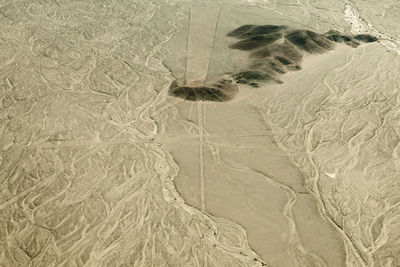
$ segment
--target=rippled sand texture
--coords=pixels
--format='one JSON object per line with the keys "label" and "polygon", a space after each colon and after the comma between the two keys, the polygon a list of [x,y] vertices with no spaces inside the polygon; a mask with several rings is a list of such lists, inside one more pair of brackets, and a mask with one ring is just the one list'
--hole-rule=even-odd
{"label": "rippled sand texture", "polygon": [[161,63],[163,57],[162,46],[177,29],[183,6],[169,6],[171,17],[164,16],[155,21],[159,7],[156,3],[127,1],[51,1],[38,4],[34,1],[1,1],[0,8],[1,61],[0,158],[0,266],[207,266],[252,266],[258,257],[249,249],[243,228],[223,219],[212,218],[184,204],[171,182],[178,169],[170,154],[153,140],[158,130],[150,114],[160,97],[165,94],[171,80],[169,72]]}
{"label": "rippled sand texture", "polygon": [[[249,242],[253,249],[271,266],[295,266],[299,264],[314,266],[339,266],[345,263],[345,250],[343,242],[332,226],[320,216],[314,199],[304,188],[302,175],[275,143],[259,107],[265,97],[265,89],[249,91],[244,88],[236,98],[228,102],[200,101],[182,101],[180,97],[166,99],[175,105],[170,109],[165,122],[165,132],[158,137],[157,141],[164,143],[177,162],[180,170],[175,180],[178,189],[189,204],[212,215],[229,219],[242,225],[248,234]],[[233,53],[227,49],[228,37],[220,32],[234,23],[227,12],[238,12],[218,7],[198,6],[191,9],[189,16],[187,39],[182,37],[180,41],[186,44],[186,72],[183,78],[187,84],[202,81],[207,84],[210,76],[215,72],[210,72],[225,56],[225,51]]]}
{"label": "rippled sand texture", "polygon": [[[399,140],[399,31],[395,29],[396,1],[388,0],[378,10],[368,1],[247,1],[210,1],[195,20],[189,14],[203,5],[186,1],[54,1],[0,0],[0,266],[333,266],[399,266],[400,231]],[[305,59],[302,71],[285,75],[283,84],[269,84],[255,89],[242,85],[235,99],[229,103],[188,102],[168,95],[169,85],[186,74],[188,79],[214,81],[247,65],[247,55],[230,51],[226,33],[244,23],[286,25],[323,32],[333,29],[354,34],[369,33],[381,37],[381,42],[354,49],[342,46],[326,54]],[[189,57],[193,51],[202,52],[201,57]],[[198,27],[200,22],[211,27]]]}
{"label": "rippled sand texture", "polygon": [[[334,223],[348,245],[348,252],[358,258],[361,265],[373,266],[398,266],[399,232],[396,225],[399,219],[398,206],[399,200],[398,185],[395,181],[398,173],[398,129],[395,122],[398,118],[397,98],[398,68],[390,68],[393,64],[398,66],[399,61],[391,61],[392,55],[380,57],[376,55],[385,55],[383,47],[375,46],[356,51],[347,51],[347,56],[335,62],[330,69],[325,69],[323,75],[316,69],[301,78],[295,75],[291,77],[297,83],[281,89],[279,93],[271,92],[270,98],[264,102],[263,108],[277,140],[306,175],[308,187],[315,193],[320,202],[322,213]],[[284,111],[280,110],[279,101],[285,101],[287,107]],[[308,78],[314,80],[312,86],[306,86]],[[369,66],[378,66],[374,69],[356,66]]]}
{"label": "rippled sand texture", "polygon": [[[243,225],[248,235],[250,245],[270,266],[398,266],[399,233],[397,229],[399,196],[397,179],[398,173],[397,153],[398,143],[396,121],[398,104],[396,89],[399,83],[399,61],[396,41],[388,40],[373,29],[356,30],[353,25],[360,23],[348,15],[349,5],[343,3],[341,20],[331,24],[312,25],[318,32],[325,32],[336,29],[353,34],[374,34],[383,39],[378,43],[362,45],[355,49],[344,45],[320,55],[305,55],[303,70],[282,76],[283,84],[269,84],[257,89],[242,85],[236,98],[225,103],[179,101],[176,97],[167,99],[174,107],[168,114],[164,134],[159,137],[177,161],[180,170],[175,180],[178,189],[189,204],[208,213],[230,219]],[[226,74],[245,70],[250,65],[244,53],[225,50],[229,43],[225,34],[243,24],[261,24],[286,25],[298,28],[310,28],[306,21],[274,11],[264,13],[254,10],[226,6],[191,8],[187,30],[174,45],[187,53],[186,63],[181,63],[182,70],[171,69],[177,79],[184,79],[184,68],[191,74],[186,83],[204,79],[206,84]],[[392,116],[392,130],[385,129],[386,116]],[[199,31],[208,50],[199,48],[203,44],[197,39]],[[379,152],[384,142],[390,143],[385,154]],[[178,66],[174,57],[170,66]],[[377,138],[380,133],[384,140]],[[195,65],[199,71],[193,72]]]}

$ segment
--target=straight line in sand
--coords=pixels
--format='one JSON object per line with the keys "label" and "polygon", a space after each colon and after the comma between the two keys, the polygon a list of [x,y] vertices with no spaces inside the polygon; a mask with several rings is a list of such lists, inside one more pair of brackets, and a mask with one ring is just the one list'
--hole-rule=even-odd
{"label": "straight line in sand", "polygon": [[[185,77],[185,82],[200,81],[205,82],[208,77],[208,75],[215,39],[215,35],[220,13],[220,8],[212,8],[205,6],[200,6],[190,10],[189,19],[189,29],[187,43],[187,51]],[[198,101],[197,105],[199,132],[199,170],[201,211],[206,212],[205,191],[204,158],[204,142],[205,124],[204,107],[202,101]],[[207,267],[208,263],[207,259],[208,257],[206,250],[203,254],[203,266]]]}
{"label": "straight line in sand", "polygon": [[198,106],[198,110],[199,132],[199,160],[200,182],[200,193],[201,207],[201,211],[205,212],[205,186],[204,165],[204,124],[205,122],[204,109],[202,101],[199,101],[197,105]]}

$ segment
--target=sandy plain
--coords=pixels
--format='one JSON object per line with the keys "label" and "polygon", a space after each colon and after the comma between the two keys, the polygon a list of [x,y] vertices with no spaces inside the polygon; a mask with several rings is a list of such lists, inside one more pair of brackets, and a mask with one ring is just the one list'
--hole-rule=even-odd
{"label": "sandy plain", "polygon": [[[138,1],[64,1],[40,3],[24,1],[2,1],[0,5],[1,63],[0,166],[0,266],[399,266],[400,228],[399,138],[400,32],[393,27],[400,7],[395,1],[388,1],[377,9],[371,1],[225,1],[160,1],[145,3]],[[361,44],[355,48],[337,43],[334,49],[315,55],[304,53],[301,69],[281,75],[282,83],[266,82],[255,88],[241,83],[235,96],[230,102],[188,101],[171,95],[168,88],[176,80],[203,83],[210,83],[248,69],[251,61],[247,52],[228,48],[235,41],[226,34],[243,24],[280,25],[323,33],[333,29],[348,34],[366,33],[379,37],[379,42]]]}

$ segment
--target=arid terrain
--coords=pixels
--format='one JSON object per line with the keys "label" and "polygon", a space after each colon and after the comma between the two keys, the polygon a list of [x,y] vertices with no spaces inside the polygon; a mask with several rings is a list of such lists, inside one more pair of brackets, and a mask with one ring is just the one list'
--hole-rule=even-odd
{"label": "arid terrain", "polygon": [[377,1],[239,0],[188,1],[178,0],[150,1],[125,0],[75,1],[54,1],[0,0],[0,266],[163,266],[202,267],[259,266],[400,267],[400,26],[400,4],[394,0]]}

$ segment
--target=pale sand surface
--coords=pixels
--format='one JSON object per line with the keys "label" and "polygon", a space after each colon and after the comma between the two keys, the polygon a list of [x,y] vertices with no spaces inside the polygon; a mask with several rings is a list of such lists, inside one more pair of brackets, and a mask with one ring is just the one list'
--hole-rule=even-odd
{"label": "pale sand surface", "polygon": [[[322,219],[317,209],[315,200],[303,187],[304,177],[274,141],[269,126],[265,122],[260,104],[266,96],[266,88],[241,90],[236,100],[229,103],[205,103],[181,102],[174,106],[178,109],[171,112],[165,133],[159,137],[159,141],[166,144],[167,149],[171,152],[181,169],[175,181],[178,188],[189,204],[214,215],[230,219],[242,225],[247,231],[250,244],[268,263],[274,266],[295,266],[300,258],[303,264],[314,265],[326,263],[330,266],[342,266],[345,261],[345,251],[343,243],[332,225]],[[337,52],[324,56],[325,60],[320,59],[307,62],[304,71],[315,72],[321,70],[319,64],[324,64],[327,70],[341,63],[330,60],[344,53],[343,48]],[[193,26],[194,17],[193,12],[191,17]],[[280,86],[274,90],[280,90]]]}
{"label": "pale sand surface", "polygon": [[[343,230],[343,225],[336,220],[340,210],[329,210],[331,204],[321,194],[320,174],[333,180],[338,178],[341,167],[325,170],[323,174],[316,173],[313,152],[306,147],[302,154],[300,142],[291,144],[291,140],[303,137],[304,131],[320,120],[313,112],[321,112],[319,105],[337,97],[340,86],[350,87],[353,75],[349,68],[360,72],[371,71],[371,55],[383,55],[385,50],[376,46],[363,46],[356,50],[339,45],[335,51],[305,59],[303,70],[284,76],[285,85],[268,85],[259,89],[250,88],[242,89],[236,99],[229,103],[217,104],[182,102],[176,104],[173,119],[167,122],[165,136],[161,135],[160,140],[173,155],[181,169],[175,180],[176,185],[189,204],[213,215],[231,219],[245,227],[251,247],[271,266],[319,265],[336,266],[373,264],[373,259],[360,252],[356,241]],[[208,68],[212,76],[228,71],[245,69],[246,59],[242,52],[233,53],[220,48],[230,42],[221,40],[229,25],[252,23],[260,19],[249,15],[252,10],[219,9],[217,22],[213,18],[217,8],[213,7],[205,15],[192,7],[188,37],[188,62],[195,53],[191,49],[191,30],[196,24],[196,14],[201,17],[210,16],[209,25],[217,23],[215,40],[212,47],[213,53]],[[342,84],[332,86],[327,79],[337,71],[343,73]],[[285,139],[281,140],[279,124],[287,127]],[[324,129],[340,127],[340,121],[327,124]],[[212,26],[204,27],[203,36],[207,44],[207,37]],[[210,56],[208,50],[202,50],[203,62]],[[366,186],[373,190],[370,185],[359,182],[357,191]],[[204,74],[198,71],[198,77],[190,77],[195,80],[204,79]],[[295,161],[301,172],[291,163],[288,156]],[[329,158],[333,151],[320,156]],[[269,23],[275,19],[272,15],[267,18]],[[278,139],[279,147],[275,144],[273,136]],[[356,58],[366,62],[353,63]],[[292,148],[284,146],[288,141]],[[197,142],[201,148],[196,152]],[[369,57],[364,57],[369,48]],[[310,139],[305,137],[306,146]],[[277,18],[275,25],[283,18]],[[294,112],[290,117],[286,112]],[[219,39],[224,45],[219,46]],[[315,206],[319,203],[320,211]],[[392,264],[389,259],[385,264]],[[302,184],[306,183],[307,191]],[[199,69],[198,65],[192,67]]]}
{"label": "pale sand surface", "polygon": [[[0,6],[0,266],[296,266],[400,266],[400,202],[399,99],[400,71],[398,15],[400,8],[397,1],[388,0],[378,6],[374,1],[272,1],[267,0],[231,1],[60,1],[48,2],[3,0]],[[301,71],[282,75],[283,84],[266,83],[255,89],[241,85],[235,98],[227,103],[189,102],[168,95],[168,87],[176,79],[216,81],[227,73],[245,70],[249,63],[246,53],[227,48],[234,41],[224,35],[243,24],[267,24],[284,25],[323,33],[333,29],[348,33],[368,33],[382,38],[378,43],[364,44],[355,49],[339,44],[335,50],[321,55],[305,56]]]}

